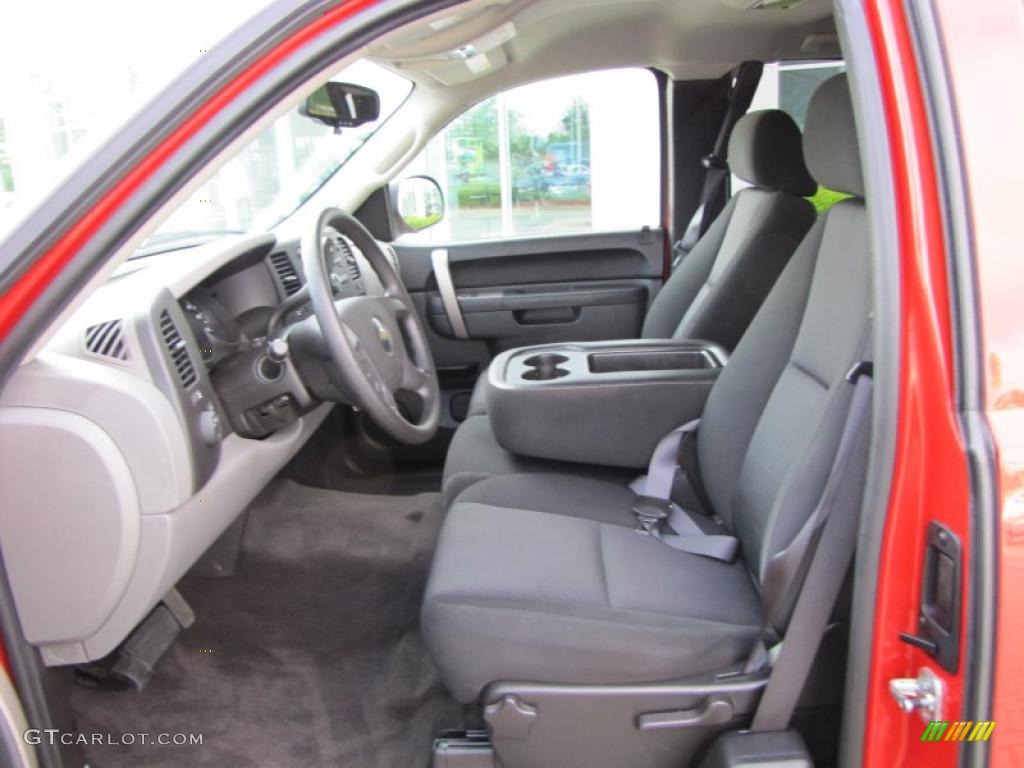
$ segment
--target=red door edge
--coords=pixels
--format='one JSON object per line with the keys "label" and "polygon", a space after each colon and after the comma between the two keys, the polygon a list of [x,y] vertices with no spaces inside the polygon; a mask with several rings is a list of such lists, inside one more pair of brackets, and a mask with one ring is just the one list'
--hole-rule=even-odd
{"label": "red door edge", "polygon": [[13,327],[79,250],[110,218],[127,199],[135,192],[193,136],[239,95],[280,62],[325,31],[378,2],[378,0],[347,0],[327,11],[315,21],[295,33],[255,62],[199,108],[137,165],[126,172],[101,201],[71,226],[61,239],[23,274],[0,299],[0,342],[5,338]]}
{"label": "red door edge", "polygon": [[[930,519],[942,522],[960,538],[964,553],[961,604],[967,617],[970,544],[970,481],[966,456],[955,407],[955,378],[947,256],[935,158],[926,103],[905,8],[902,3],[873,0],[865,5],[867,27],[873,42],[890,147],[898,229],[901,310],[900,329],[901,370],[898,391],[898,418],[891,492],[880,557],[864,734],[864,764],[868,766],[916,765],[953,766],[958,763],[959,743],[919,741],[926,725],[915,715],[902,714],[887,691],[890,678],[913,676],[925,665],[945,682],[944,720],[960,720],[962,711],[964,657],[956,674],[949,674],[923,652],[898,640],[899,632],[916,632],[926,528]],[[967,621],[961,623],[961,649],[966,648]]]}

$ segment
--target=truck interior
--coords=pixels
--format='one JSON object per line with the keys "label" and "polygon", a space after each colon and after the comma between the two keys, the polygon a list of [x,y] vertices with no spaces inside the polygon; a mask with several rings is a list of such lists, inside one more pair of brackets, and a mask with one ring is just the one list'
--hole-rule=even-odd
{"label": "truck interior", "polygon": [[[52,719],[79,733],[203,733],[202,747],[109,742],[63,745],[67,765],[200,766],[743,766],[751,754],[800,765],[833,766],[858,735],[844,720],[847,681],[864,661],[850,656],[853,544],[864,485],[885,484],[884,445],[892,436],[870,384],[892,374],[879,297],[891,295],[865,173],[868,129],[830,0],[471,0],[404,20],[291,89],[152,217],[49,325],[0,397],[0,539],[21,633],[36,650]],[[243,232],[180,243],[160,236],[231,158],[286,118],[347,142],[344,157],[276,222],[256,216]],[[580,76],[593,78],[609,107],[591,106],[585,149],[577,112],[528,141],[500,95]],[[637,121],[622,83],[599,78],[627,70],[650,84],[653,141],[606,139]],[[619,199],[653,199],[655,220],[608,229],[598,222],[599,197],[614,186]],[[466,132],[493,114],[512,155]],[[817,634],[807,622],[813,599],[827,603]],[[634,182],[630,169],[653,151],[652,173]],[[790,103],[779,97],[779,72],[794,72]],[[728,731],[762,736],[751,743],[717,739]],[[610,184],[601,156],[626,168]]]}

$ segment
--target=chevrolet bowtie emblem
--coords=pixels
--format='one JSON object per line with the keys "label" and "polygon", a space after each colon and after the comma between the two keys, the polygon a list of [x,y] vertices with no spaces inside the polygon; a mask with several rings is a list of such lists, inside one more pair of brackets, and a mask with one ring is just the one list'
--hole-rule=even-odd
{"label": "chevrolet bowtie emblem", "polygon": [[371,321],[376,331],[378,339],[385,351],[389,353],[392,351],[392,336],[389,330],[385,327],[381,321],[374,317]]}

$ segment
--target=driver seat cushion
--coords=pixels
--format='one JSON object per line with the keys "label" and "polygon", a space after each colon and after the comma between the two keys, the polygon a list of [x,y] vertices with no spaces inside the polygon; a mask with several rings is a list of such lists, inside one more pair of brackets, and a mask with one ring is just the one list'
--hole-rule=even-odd
{"label": "driver seat cushion", "polygon": [[449,506],[462,492],[477,482],[492,477],[529,473],[557,473],[588,478],[602,479],[624,486],[636,477],[638,471],[620,468],[547,460],[513,454],[502,447],[494,435],[489,415],[485,413],[468,417],[455,432],[446,455],[442,488],[442,499],[445,506]]}
{"label": "driver seat cushion", "polygon": [[539,680],[568,683],[621,683],[661,681],[721,668],[748,654],[760,635],[761,609],[757,589],[741,563],[729,564],[677,551],[636,531],[632,508],[633,493],[623,486],[594,479],[547,474],[529,474],[493,478],[470,487],[450,509],[438,545],[421,615],[424,638],[453,695],[462,702],[475,702],[491,680]]}

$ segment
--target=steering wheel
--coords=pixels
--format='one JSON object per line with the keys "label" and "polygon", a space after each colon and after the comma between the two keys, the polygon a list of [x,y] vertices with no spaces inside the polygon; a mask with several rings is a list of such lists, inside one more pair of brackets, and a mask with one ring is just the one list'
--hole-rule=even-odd
{"label": "steering wheel", "polygon": [[[328,350],[357,406],[363,410],[386,432],[401,442],[416,444],[429,440],[438,428],[440,413],[440,389],[425,333],[403,284],[392,264],[368,230],[353,216],[337,208],[328,208],[319,215],[315,230],[307,232],[302,241],[301,256],[312,306]],[[322,249],[328,228],[332,228],[356,244],[384,287],[384,296],[368,295],[336,299],[333,293],[331,275]],[[401,391],[417,394],[422,403],[420,419],[414,423],[402,413],[394,396]]]}

